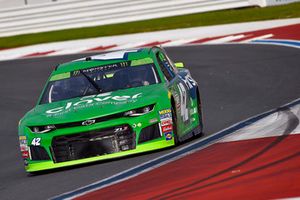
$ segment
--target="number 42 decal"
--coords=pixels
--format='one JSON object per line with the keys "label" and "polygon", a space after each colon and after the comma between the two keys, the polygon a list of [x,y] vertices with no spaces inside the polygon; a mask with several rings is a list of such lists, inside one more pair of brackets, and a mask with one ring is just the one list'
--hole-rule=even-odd
{"label": "number 42 decal", "polygon": [[40,146],[41,138],[33,138],[32,142],[30,143],[34,146]]}

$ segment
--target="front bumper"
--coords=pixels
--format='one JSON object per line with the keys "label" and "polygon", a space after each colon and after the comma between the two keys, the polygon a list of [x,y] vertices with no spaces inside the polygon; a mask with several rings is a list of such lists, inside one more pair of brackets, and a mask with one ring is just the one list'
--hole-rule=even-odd
{"label": "front bumper", "polygon": [[98,161],[106,160],[121,157],[135,154],[150,151],[159,149],[169,147],[174,145],[174,140],[156,140],[148,143],[142,144],[137,146],[136,149],[120,152],[105,155],[93,157],[82,159],[63,162],[58,163],[54,163],[51,159],[51,161],[31,161],[25,168],[27,172],[33,172],[52,169],[66,167],[71,166]]}
{"label": "front bumper", "polygon": [[[24,127],[24,132],[28,133],[26,136],[29,152],[29,158],[24,159],[25,165],[26,172],[32,172],[70,166],[115,158],[168,147],[175,144],[172,135],[172,131],[168,130],[168,134],[164,133],[161,127],[161,121],[160,116],[157,111],[146,114],[144,116],[115,119],[87,126],[73,127],[60,129],[46,134],[33,134],[28,127]],[[44,156],[40,154],[32,154],[34,148],[40,149],[44,149]],[[150,128],[155,126],[159,128],[159,133],[154,133],[154,129]],[[39,146],[33,146],[34,142],[37,141],[37,137],[39,142]],[[145,135],[143,130],[147,130],[146,132],[151,133],[150,136]],[[126,126],[128,128],[121,130]]]}

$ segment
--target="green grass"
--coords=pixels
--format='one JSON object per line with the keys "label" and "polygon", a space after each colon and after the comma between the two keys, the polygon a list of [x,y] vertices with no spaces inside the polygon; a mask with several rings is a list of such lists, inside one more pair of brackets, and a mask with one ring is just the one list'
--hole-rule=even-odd
{"label": "green grass", "polygon": [[194,14],[156,19],[133,22],[101,26],[85,28],[80,28],[31,34],[0,38],[0,48],[10,48],[15,47],[49,42],[62,41],[95,37],[116,35],[133,33],[154,31],[171,29],[192,27],[201,26],[221,24],[244,22],[276,19],[293,18],[300,17],[300,2],[287,5],[263,8],[253,7],[255,8],[249,8],[228,10],[211,12]]}

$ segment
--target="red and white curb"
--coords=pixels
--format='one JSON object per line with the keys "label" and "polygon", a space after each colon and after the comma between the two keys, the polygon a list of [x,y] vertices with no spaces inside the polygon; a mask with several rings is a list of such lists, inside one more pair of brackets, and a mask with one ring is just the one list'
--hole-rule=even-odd
{"label": "red and white curb", "polygon": [[300,98],[284,106],[250,118],[201,140],[196,141],[175,151],[100,181],[58,196],[52,199],[79,199],[83,200],[94,199],[206,199],[284,199],[300,197],[300,158],[299,146],[300,142]]}
{"label": "red and white curb", "polygon": [[292,45],[288,44],[284,45],[299,48],[300,45],[294,45],[294,41],[300,40],[300,18],[294,18],[296,19],[291,19],[264,21],[256,22],[233,24],[212,26],[161,31],[154,32],[105,37],[87,39],[52,43],[42,44],[4,50],[0,50],[0,60],[8,60],[25,58],[73,54],[90,52],[109,51],[130,48],[137,48],[157,45],[161,45],[165,47],[186,45],[205,44],[239,43],[259,42],[262,43],[283,45],[282,42],[269,42],[270,39],[288,40],[292,42]]}

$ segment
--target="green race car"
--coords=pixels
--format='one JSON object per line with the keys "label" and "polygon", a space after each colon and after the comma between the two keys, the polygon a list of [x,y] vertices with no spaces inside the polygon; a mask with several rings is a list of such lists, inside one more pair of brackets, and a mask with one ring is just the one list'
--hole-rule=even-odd
{"label": "green race car", "polygon": [[24,160],[26,172],[34,172],[85,163],[124,156],[172,146],[193,136],[202,133],[202,121],[200,97],[197,84],[192,78],[188,70],[184,68],[183,63],[174,63],[169,59],[164,50],[158,47],[133,49],[102,54],[76,60],[57,66],[50,76],[37,105],[22,118],[19,123],[19,137],[21,153]]}

